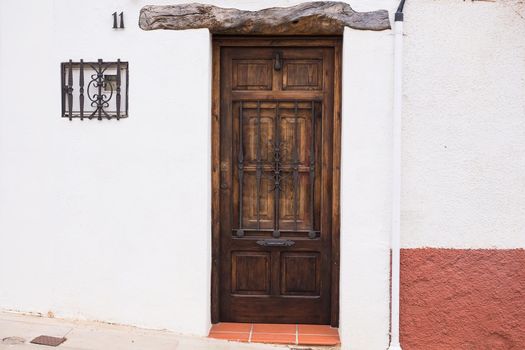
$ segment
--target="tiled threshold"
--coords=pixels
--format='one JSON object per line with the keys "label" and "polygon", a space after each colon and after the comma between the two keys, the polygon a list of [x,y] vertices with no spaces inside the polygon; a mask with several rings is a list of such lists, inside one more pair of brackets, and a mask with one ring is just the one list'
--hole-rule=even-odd
{"label": "tiled threshold", "polygon": [[267,343],[276,344],[299,345],[332,346],[340,345],[340,340],[337,328],[333,328],[327,325],[280,324],[262,324],[240,323],[219,323],[212,326],[209,335],[210,338],[223,339],[232,341],[236,341],[252,343]]}

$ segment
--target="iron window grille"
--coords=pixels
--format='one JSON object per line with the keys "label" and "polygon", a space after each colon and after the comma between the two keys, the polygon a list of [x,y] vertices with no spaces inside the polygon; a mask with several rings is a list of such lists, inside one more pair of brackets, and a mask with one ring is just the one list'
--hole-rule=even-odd
{"label": "iron window grille", "polygon": [[129,75],[128,62],[122,62],[120,59],[115,62],[104,62],[101,58],[96,62],[85,62],[81,60],[77,62],[70,61],[61,63],[62,111],[62,117],[71,119],[76,118],[85,119],[83,118],[91,119],[95,118],[99,120],[116,118],[117,120],[128,117],[128,101]]}
{"label": "iron window grille", "polygon": [[[306,235],[311,239],[318,238],[320,233],[316,228],[315,208],[316,154],[316,124],[322,110],[320,103],[313,100],[243,100],[233,102],[233,108],[238,108],[238,119],[239,125],[237,163],[238,185],[238,228],[234,229],[236,237],[242,237],[248,232],[266,232],[271,231],[274,238],[279,238],[283,232],[298,232]],[[256,227],[246,227],[244,220],[244,203],[245,173],[255,173]],[[270,181],[270,192],[273,192],[273,229],[261,227],[260,194],[262,190],[262,179]],[[248,110],[255,111],[255,159],[246,160],[244,152],[244,119]],[[293,226],[287,229],[281,228],[281,200],[283,193],[285,180],[291,182],[291,194],[293,210]],[[310,221],[305,228],[304,222],[300,224],[299,209],[300,173],[308,177],[309,198],[308,209]],[[262,149],[264,138],[261,126],[262,108],[273,112],[273,137],[268,141],[270,157],[263,161]],[[300,109],[302,118],[309,119],[311,139],[308,160],[300,161],[299,126]],[[287,118],[294,120],[291,140],[281,134],[281,126],[284,110],[292,111]],[[258,245],[273,246],[283,245],[288,246],[294,245],[289,241],[258,241]]]}

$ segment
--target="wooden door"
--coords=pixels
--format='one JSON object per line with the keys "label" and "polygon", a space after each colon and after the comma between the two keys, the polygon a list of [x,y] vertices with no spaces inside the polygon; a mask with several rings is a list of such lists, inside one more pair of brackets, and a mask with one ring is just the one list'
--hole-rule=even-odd
{"label": "wooden door", "polygon": [[218,248],[218,320],[234,322],[302,323],[333,324],[332,314],[333,284],[334,251],[333,208],[334,179],[333,175],[334,153],[338,159],[339,150],[334,150],[334,105],[336,52],[334,46],[275,45],[280,41],[254,40],[249,46],[221,45],[217,55],[220,61],[219,136],[219,209]]}

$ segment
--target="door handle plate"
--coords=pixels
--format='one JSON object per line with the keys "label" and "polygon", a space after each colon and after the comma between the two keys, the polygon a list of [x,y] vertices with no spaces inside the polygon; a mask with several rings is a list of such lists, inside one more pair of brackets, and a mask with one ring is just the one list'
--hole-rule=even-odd
{"label": "door handle plate", "polygon": [[289,247],[294,246],[295,242],[291,240],[271,239],[266,239],[262,240],[258,240],[256,243],[261,246],[268,247]]}

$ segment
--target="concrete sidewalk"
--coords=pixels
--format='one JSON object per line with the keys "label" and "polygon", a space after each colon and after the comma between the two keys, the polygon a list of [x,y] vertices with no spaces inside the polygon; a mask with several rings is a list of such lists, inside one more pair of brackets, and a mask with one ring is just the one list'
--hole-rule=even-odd
{"label": "concrete sidewalk", "polygon": [[[248,344],[198,337],[182,336],[166,331],[147,330],[129,326],[113,325],[98,322],[80,321],[71,321],[59,319],[24,315],[12,313],[0,312],[0,349],[21,350],[135,350],[203,350],[207,349],[220,350],[275,350],[290,349],[287,347],[258,344]],[[30,344],[31,340],[40,335],[68,338],[65,342],[57,347]]]}

